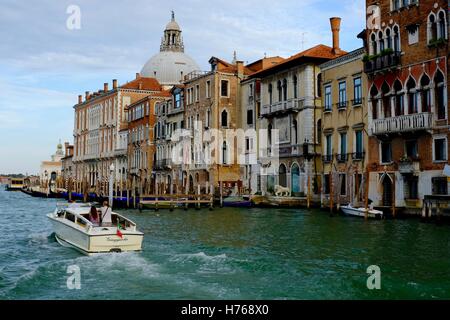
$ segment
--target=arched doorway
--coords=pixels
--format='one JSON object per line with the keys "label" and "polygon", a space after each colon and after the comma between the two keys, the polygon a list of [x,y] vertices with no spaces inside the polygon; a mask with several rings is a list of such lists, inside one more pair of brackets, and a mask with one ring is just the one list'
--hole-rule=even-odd
{"label": "arched doorway", "polygon": [[286,176],[287,171],[286,166],[283,164],[281,164],[279,168],[279,185],[283,187],[287,187],[287,174]]}
{"label": "arched doorway", "polygon": [[292,167],[291,170],[291,189],[292,193],[299,193],[300,191],[300,169],[298,165],[298,164],[295,163]]}
{"label": "arched doorway", "polygon": [[170,175],[168,175],[167,180],[168,186],[167,184],[168,189],[167,192],[168,194],[172,194],[172,179]]}
{"label": "arched doorway", "polygon": [[383,190],[382,194],[383,198],[382,197],[383,205],[388,207],[392,206],[393,196],[393,189],[392,182],[389,176],[387,175],[385,175],[383,180],[382,183]]}
{"label": "arched doorway", "polygon": [[189,193],[193,193],[194,191],[194,180],[191,174],[189,177]]}

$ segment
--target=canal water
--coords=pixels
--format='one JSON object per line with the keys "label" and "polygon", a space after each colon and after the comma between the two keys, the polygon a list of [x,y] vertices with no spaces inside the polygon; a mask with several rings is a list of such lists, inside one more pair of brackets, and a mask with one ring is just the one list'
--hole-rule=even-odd
{"label": "canal water", "polygon": [[[2,187],[0,195],[0,299],[417,299],[450,299],[450,226],[439,226],[421,223],[416,220],[376,221],[344,217],[330,217],[326,212],[316,211],[275,209],[217,209],[213,211],[165,211],[156,212],[121,211],[136,222],[145,235],[143,253],[112,254],[90,257],[84,256],[71,249],[62,247],[55,241],[50,224],[45,215],[54,209],[56,201],[32,198],[22,193],[5,192]],[[381,290],[367,290],[367,267],[377,265],[381,270]],[[67,289],[67,267],[77,264],[81,271],[81,290]]]}

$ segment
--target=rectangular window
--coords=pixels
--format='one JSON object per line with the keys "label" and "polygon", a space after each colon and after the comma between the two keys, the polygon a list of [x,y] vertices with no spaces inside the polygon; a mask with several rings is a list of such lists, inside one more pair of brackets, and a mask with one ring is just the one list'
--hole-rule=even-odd
{"label": "rectangular window", "polygon": [[418,145],[417,140],[411,140],[405,142],[405,146],[406,156],[411,159],[415,159],[418,158]]}
{"label": "rectangular window", "polygon": [[250,139],[248,138],[246,138],[246,151],[248,152],[250,149]]}
{"label": "rectangular window", "polygon": [[253,88],[253,84],[250,84],[248,88],[249,88],[248,95],[250,98],[253,97],[253,92],[254,92]]}
{"label": "rectangular window", "polygon": [[332,98],[331,85],[329,85],[325,87],[325,111],[331,111],[332,109]]}
{"label": "rectangular window", "polygon": [[355,150],[357,158],[357,159],[361,159],[364,151],[363,148],[363,131],[361,130],[355,132]]}
{"label": "rectangular window", "polygon": [[345,108],[347,105],[347,101],[346,86],[346,82],[344,81],[339,83],[339,103],[338,107],[341,108]]}
{"label": "rectangular window", "polygon": [[340,136],[340,154],[343,156],[347,154],[347,133],[341,133]]}
{"label": "rectangular window", "polygon": [[445,138],[438,138],[434,139],[434,161],[447,161],[447,139]]}
{"label": "rectangular window", "polygon": [[332,154],[332,135],[328,135],[327,137],[326,135],[326,154],[327,156],[331,156]]}
{"label": "rectangular window", "polygon": [[358,105],[362,104],[362,86],[361,77],[359,77],[354,79],[354,98],[353,105]]}
{"label": "rectangular window", "polygon": [[206,98],[210,98],[211,96],[211,82],[208,80],[206,83]]}
{"label": "rectangular window", "polygon": [[227,80],[221,80],[221,97],[228,97],[229,93],[228,90],[229,92],[228,84],[229,86],[229,81]]}
{"label": "rectangular window", "polygon": [[253,123],[253,110],[249,109],[251,110],[247,110],[247,125],[252,125]]}
{"label": "rectangular window", "polygon": [[381,142],[381,163],[391,163],[392,161],[392,155],[391,142]]}
{"label": "rectangular window", "polygon": [[197,103],[198,102],[200,97],[200,89],[199,85],[196,85],[195,95],[195,99]]}
{"label": "rectangular window", "polygon": [[418,177],[414,176],[410,177],[405,177],[405,199],[416,200],[418,199]]}
{"label": "rectangular window", "polygon": [[434,177],[436,178],[432,178],[432,191],[433,195],[448,195],[448,182],[446,177]]}

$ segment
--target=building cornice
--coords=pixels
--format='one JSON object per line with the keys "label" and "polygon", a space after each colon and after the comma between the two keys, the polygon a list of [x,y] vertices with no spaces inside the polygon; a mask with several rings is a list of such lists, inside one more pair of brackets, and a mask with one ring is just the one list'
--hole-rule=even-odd
{"label": "building cornice", "polygon": [[359,60],[366,52],[365,48],[363,47],[346,54],[342,56],[326,62],[320,65],[320,68],[324,71],[353,61]]}

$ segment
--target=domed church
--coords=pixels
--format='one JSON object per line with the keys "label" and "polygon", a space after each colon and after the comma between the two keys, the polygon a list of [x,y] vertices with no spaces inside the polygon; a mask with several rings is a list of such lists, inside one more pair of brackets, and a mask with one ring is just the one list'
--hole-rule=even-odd
{"label": "domed church", "polygon": [[151,58],[144,66],[140,74],[144,77],[156,78],[163,87],[171,87],[179,84],[184,78],[184,76],[194,71],[199,71],[200,69],[195,61],[184,52],[184,47],[183,40],[181,35],[182,31],[175,19],[175,15],[173,11],[171,20],[167,25],[165,29],[160,48],[160,52]]}

